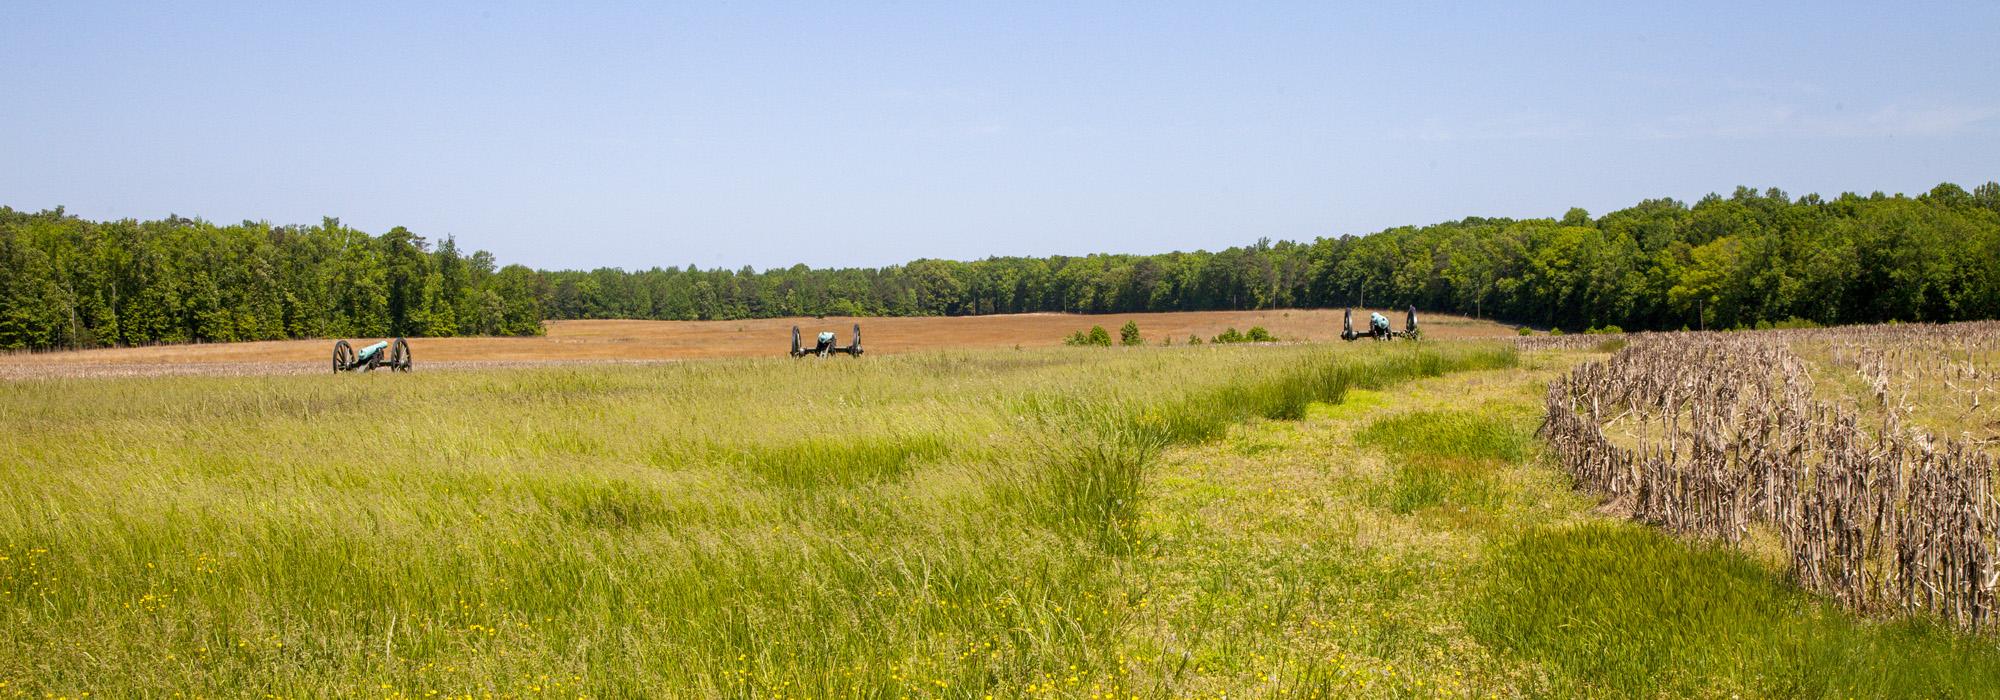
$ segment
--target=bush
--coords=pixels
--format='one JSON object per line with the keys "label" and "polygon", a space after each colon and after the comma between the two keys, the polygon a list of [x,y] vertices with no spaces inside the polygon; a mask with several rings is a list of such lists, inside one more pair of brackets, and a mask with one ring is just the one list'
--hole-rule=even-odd
{"label": "bush", "polygon": [[1135,321],[1129,321],[1121,328],[1120,335],[1120,344],[1124,346],[1138,346],[1144,344],[1144,340]]}
{"label": "bush", "polygon": [[1551,336],[1559,336],[1563,335],[1563,331],[1559,328],[1553,328],[1547,333]]}
{"label": "bush", "polygon": [[1585,335],[1620,334],[1624,333],[1623,329],[1616,325],[1607,325],[1602,327],[1594,327],[1586,330]]}
{"label": "bush", "polygon": [[1517,328],[1517,335],[1522,336],[1533,336],[1533,330],[1529,328],[1525,327]]}
{"label": "bush", "polygon": [[1097,346],[1108,347],[1112,345],[1109,333],[1101,326],[1094,326],[1087,332],[1081,330],[1074,332],[1065,338],[1064,344],[1070,346]]}
{"label": "bush", "polygon": [[1187,345],[1199,345],[1203,343],[1202,339],[1198,335],[1190,334],[1187,340]]}
{"label": "bush", "polygon": [[[1222,333],[1212,338],[1210,342],[1223,344],[1238,343],[1267,342],[1274,342],[1278,339],[1261,326],[1251,327],[1247,333],[1238,331],[1232,327],[1227,329]],[[1191,341],[1197,341],[1198,339],[1191,337]]]}

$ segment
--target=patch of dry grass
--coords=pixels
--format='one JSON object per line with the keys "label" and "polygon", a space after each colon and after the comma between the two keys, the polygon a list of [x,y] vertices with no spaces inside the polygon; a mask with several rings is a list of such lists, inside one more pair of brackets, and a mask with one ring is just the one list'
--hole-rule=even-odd
{"label": "patch of dry grass", "polygon": [[[1228,328],[1265,327],[1285,342],[1327,342],[1339,338],[1340,310],[1275,309],[1269,310],[1087,315],[1042,313],[967,317],[793,318],[717,321],[570,320],[545,322],[546,336],[528,338],[431,338],[412,341],[419,371],[442,369],[512,368],[551,363],[659,362],[704,358],[782,358],[789,347],[789,329],[797,324],[809,335],[819,330],[837,331],[844,344],[852,324],[863,324],[865,350],[874,355],[959,349],[1055,348],[1069,332],[1095,324],[1115,329],[1129,321],[1136,323],[1150,344],[1170,337],[1177,344],[1192,334],[1208,339]],[[0,380],[57,377],[307,374],[330,372],[331,340],[300,340],[104,349],[70,352],[0,353]],[[1507,335],[1508,327],[1489,321],[1442,315],[1422,318],[1427,339],[1497,338]]]}

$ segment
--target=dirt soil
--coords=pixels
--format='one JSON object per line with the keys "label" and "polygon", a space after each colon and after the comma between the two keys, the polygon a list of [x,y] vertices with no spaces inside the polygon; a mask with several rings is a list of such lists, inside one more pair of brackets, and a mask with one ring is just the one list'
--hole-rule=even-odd
{"label": "dirt soil", "polygon": [[[852,324],[861,323],[867,353],[894,353],[943,349],[1056,346],[1071,332],[1101,324],[1116,337],[1122,324],[1134,320],[1151,345],[1169,336],[1179,346],[1192,334],[1207,339],[1231,327],[1241,330],[1260,325],[1283,341],[1337,341],[1341,330],[1340,309],[1148,313],[1088,315],[1046,313],[963,317],[856,318],[792,318],[720,321],[579,320],[546,322],[545,337],[414,338],[410,342],[417,369],[500,367],[585,362],[651,362],[724,357],[782,357],[789,348],[791,326],[799,326],[808,343],[819,330],[835,331],[841,344],[849,343]],[[330,371],[331,339],[160,346],[0,355],[0,380],[51,377],[142,376],[197,374],[297,374]],[[1513,335],[1513,327],[1490,321],[1420,313],[1419,321],[1427,339],[1505,337]],[[1383,311],[1399,330],[1403,324],[1402,311]],[[1356,310],[1356,326],[1365,328],[1367,311]],[[376,339],[358,339],[357,348]]]}

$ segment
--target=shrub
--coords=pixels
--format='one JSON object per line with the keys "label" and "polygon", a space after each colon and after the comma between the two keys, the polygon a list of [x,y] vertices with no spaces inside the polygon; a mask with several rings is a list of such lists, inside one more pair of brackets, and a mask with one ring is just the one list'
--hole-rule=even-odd
{"label": "shrub", "polygon": [[1525,327],[1517,328],[1517,335],[1522,336],[1533,336],[1533,330],[1529,328]]}
{"label": "shrub", "polygon": [[1111,343],[1110,334],[1101,326],[1094,326],[1088,331],[1077,330],[1065,338],[1064,344],[1070,346],[1098,346],[1109,347]]}
{"label": "shrub", "polygon": [[1203,343],[1202,339],[1198,335],[1190,334],[1187,340],[1187,344],[1192,345],[1199,345]]}
{"label": "shrub", "polygon": [[1120,344],[1124,346],[1136,346],[1144,344],[1144,340],[1135,321],[1129,321],[1120,329]]}
{"label": "shrub", "polygon": [[1624,333],[1623,329],[1616,325],[1607,325],[1602,327],[1594,327],[1586,330],[1585,335],[1620,334]]}
{"label": "shrub", "polygon": [[1238,331],[1232,327],[1214,337],[1210,342],[1227,344],[1230,343],[1273,342],[1278,339],[1261,326],[1251,327],[1247,333]]}
{"label": "shrub", "polygon": [[1547,333],[1551,336],[1559,336],[1563,335],[1563,331],[1559,328],[1553,328]]}

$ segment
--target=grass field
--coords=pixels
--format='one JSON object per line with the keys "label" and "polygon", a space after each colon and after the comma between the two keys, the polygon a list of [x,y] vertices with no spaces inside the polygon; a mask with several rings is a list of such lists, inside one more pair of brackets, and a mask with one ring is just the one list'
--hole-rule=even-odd
{"label": "grass field", "polygon": [[166,377],[0,381],[0,631],[0,696],[555,697],[1064,697],[1674,695],[1974,696],[2000,685],[2000,657],[1991,643],[1913,622],[1861,621],[1794,589],[1762,563],[1600,516],[1540,459],[1534,433],[1545,382],[1581,357],[1480,343],[940,351],[818,362],[767,359],[347,376]]}
{"label": "grass field", "polygon": [[[685,359],[783,357],[789,347],[790,327],[799,325],[809,338],[818,330],[836,331],[846,344],[852,324],[862,323],[866,350],[876,355],[954,349],[998,349],[1056,347],[1069,333],[1100,324],[1113,333],[1128,321],[1138,324],[1149,343],[1184,344],[1191,334],[1207,340],[1233,327],[1241,332],[1260,325],[1283,341],[1331,341],[1340,337],[1340,310],[1272,310],[1083,315],[1041,313],[968,317],[832,318],[791,318],[714,321],[577,320],[545,322],[546,336],[517,338],[429,338],[412,341],[420,368],[514,368],[554,364],[675,361]],[[298,340],[207,345],[122,348],[67,352],[0,354],[0,378],[157,376],[183,374],[222,375],[312,374],[329,372],[330,340]],[[1491,321],[1427,314],[1420,320],[1428,337],[1453,339],[1510,337],[1514,329]],[[1359,323],[1365,327],[1367,310],[1358,310]],[[1401,312],[1384,310],[1401,324]]]}

